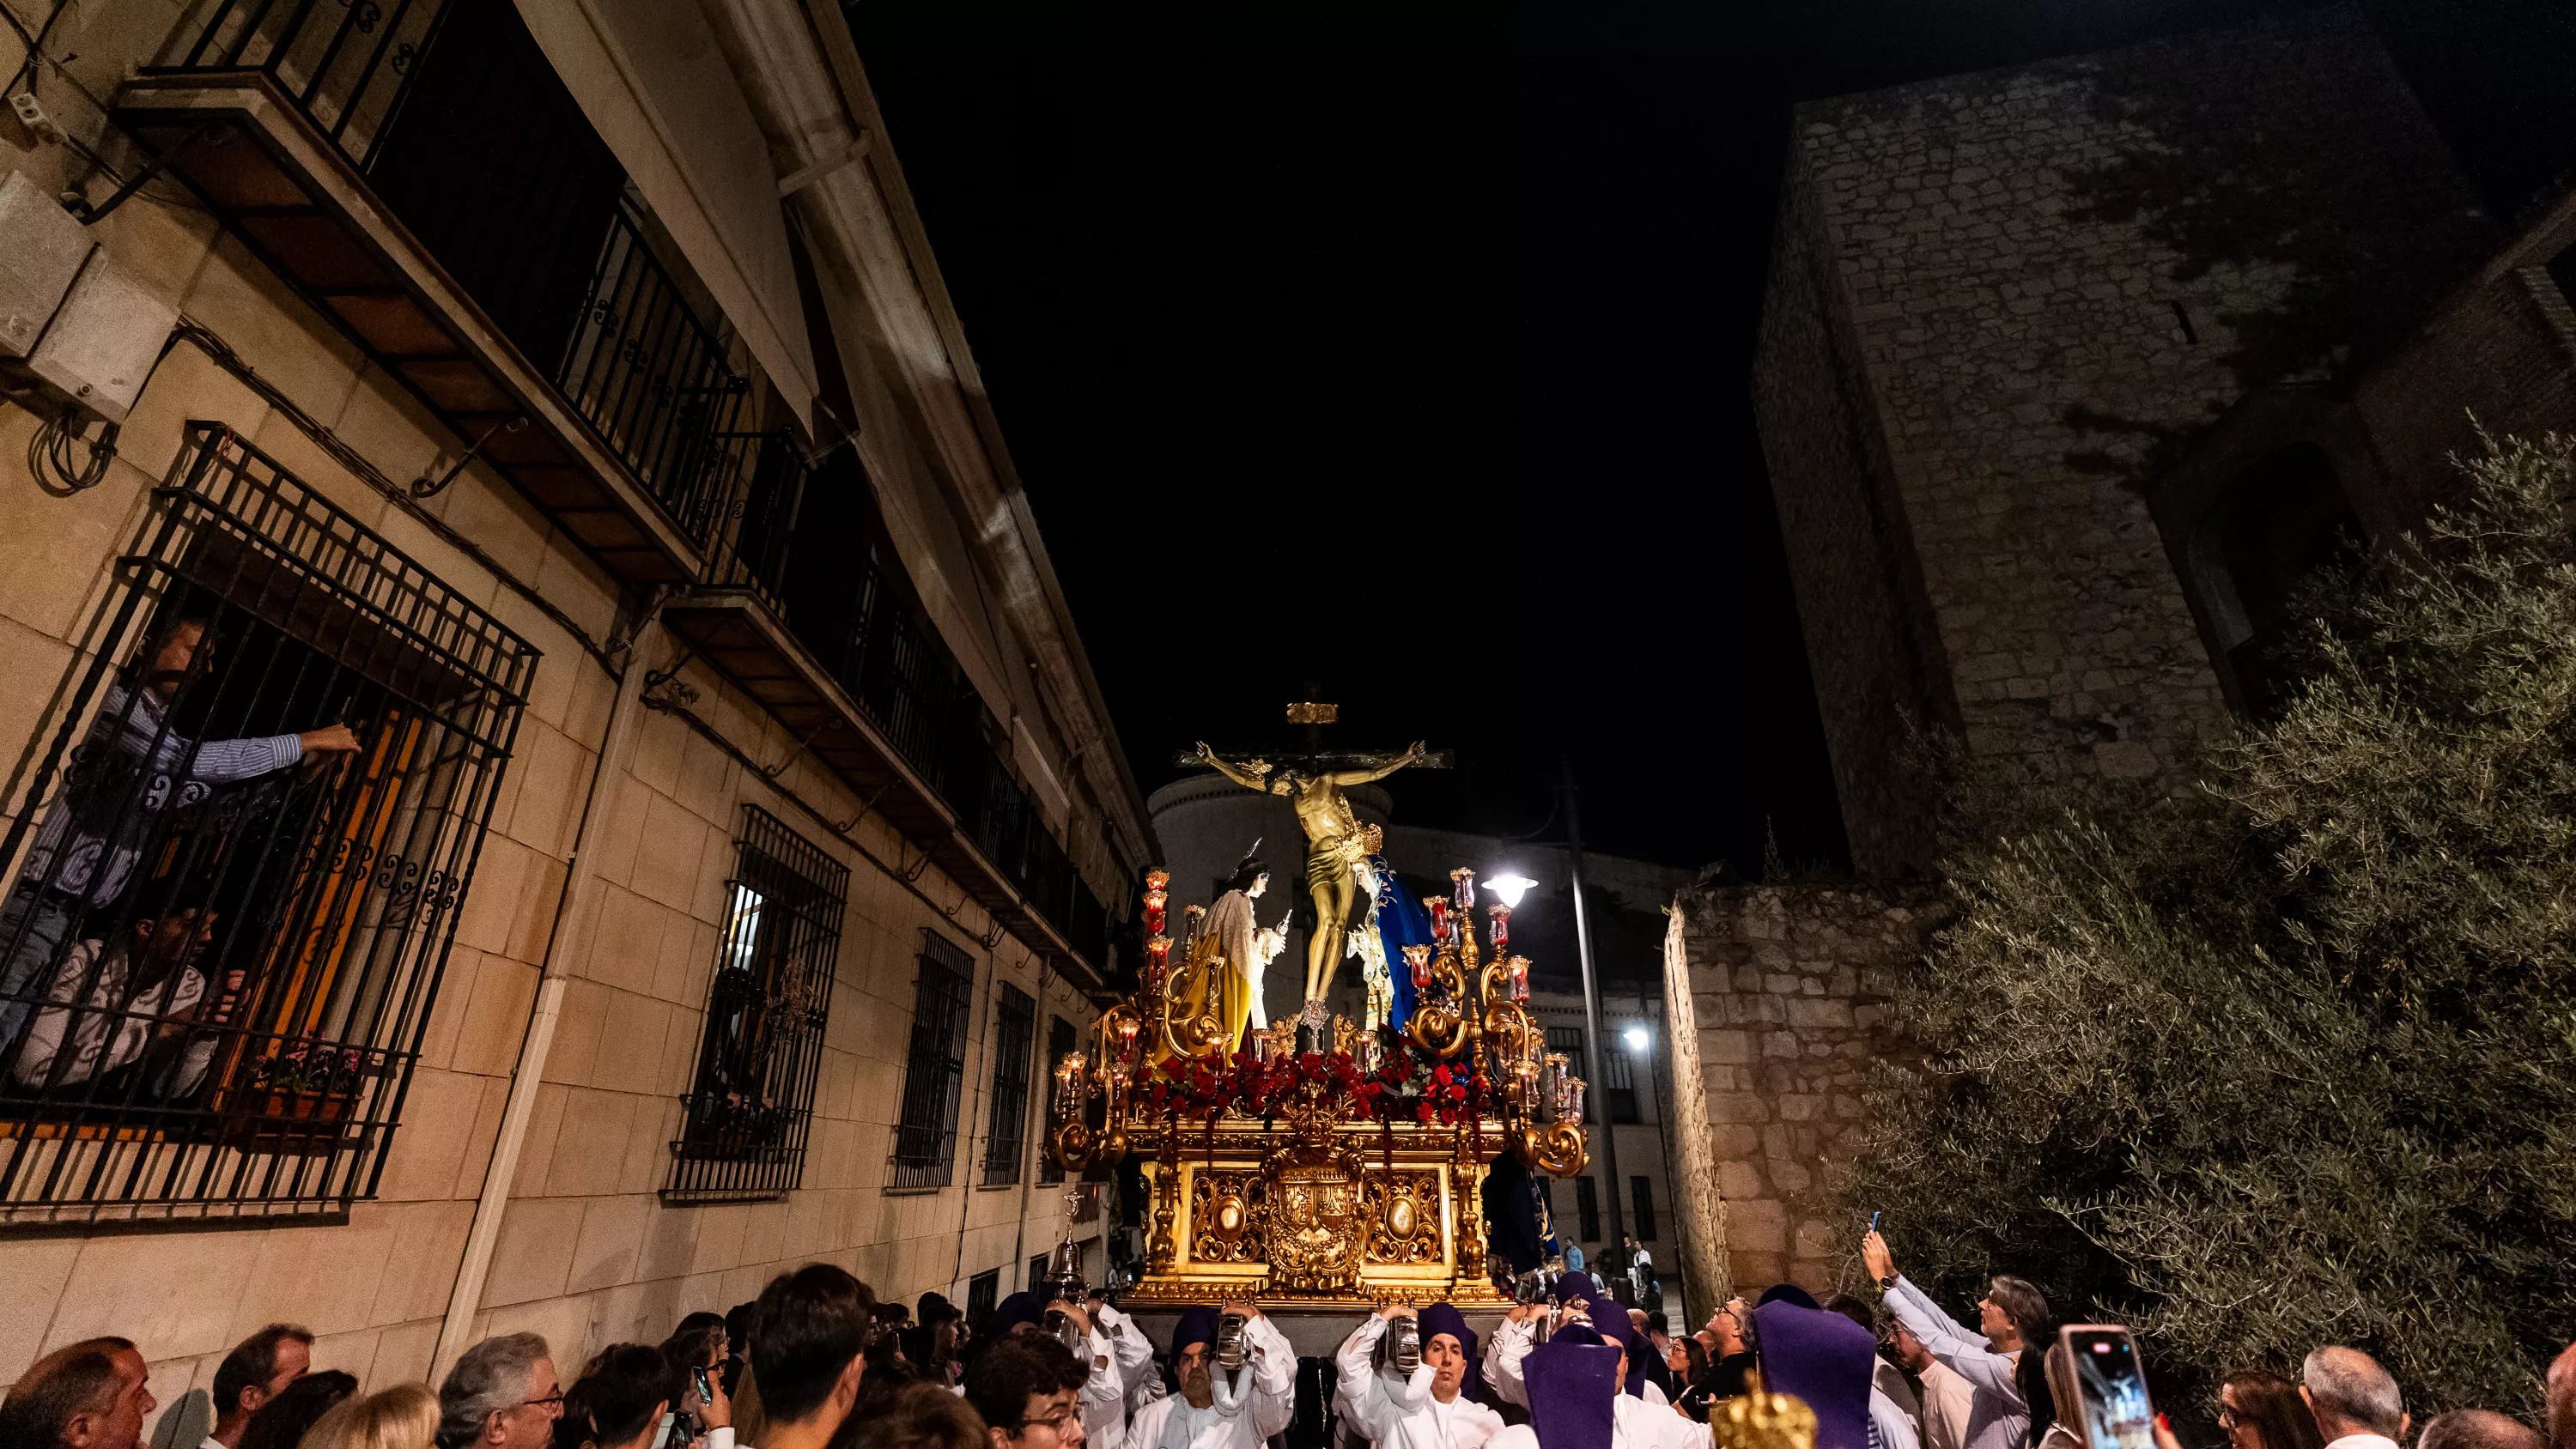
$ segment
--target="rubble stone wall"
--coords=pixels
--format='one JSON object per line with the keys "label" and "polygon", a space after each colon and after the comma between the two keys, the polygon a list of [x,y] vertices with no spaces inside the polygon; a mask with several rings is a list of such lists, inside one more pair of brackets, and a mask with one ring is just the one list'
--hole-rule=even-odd
{"label": "rubble stone wall", "polygon": [[[2339,8],[2010,70],[1951,77],[1799,107],[1754,394],[1811,654],[1867,664],[1886,677],[1856,680],[1820,666],[1817,684],[1858,868],[1928,864],[1872,857],[1922,840],[1920,822],[1889,822],[1880,813],[1924,808],[1877,765],[1901,736],[1891,702],[1955,700],[1955,726],[1973,753],[2017,761],[2036,779],[2163,778],[2225,717],[2221,689],[2143,493],[2204,428],[2252,387],[2331,370],[2400,334],[2492,248],[2495,232],[2366,21]],[[1883,617],[1890,598],[1914,611],[1912,569],[1933,638],[1921,661],[1935,688],[1900,677],[1908,657]]]}
{"label": "rubble stone wall", "polygon": [[[1677,1199],[1683,1206],[1685,1261],[1747,1293],[1786,1279],[1819,1291],[1828,1287],[1830,1256],[1852,1242],[1801,1200],[1849,1147],[1863,1114],[1862,1089],[1869,1062],[1894,1044],[1887,1004],[1896,971],[1920,956],[1945,914],[1937,889],[1927,885],[1696,885],[1677,893],[1668,963],[1668,1029],[1675,1048],[1674,1132],[1678,1141],[1705,1144],[1705,1159],[1678,1164]],[[1681,1089],[1678,1077],[1695,1066],[1698,1092]],[[1715,1306],[1692,1303],[1695,1315]]]}

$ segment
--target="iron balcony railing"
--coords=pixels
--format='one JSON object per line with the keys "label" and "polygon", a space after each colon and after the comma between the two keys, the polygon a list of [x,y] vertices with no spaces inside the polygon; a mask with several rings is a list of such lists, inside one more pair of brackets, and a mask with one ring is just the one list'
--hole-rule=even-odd
{"label": "iron balcony railing", "polygon": [[951,654],[903,601],[894,562],[882,549],[837,529],[805,528],[807,488],[815,476],[792,434],[725,434],[710,451],[710,468],[741,500],[724,511],[732,522],[711,547],[708,581],[712,587],[749,590],[770,603],[904,760],[956,814],[984,857],[1097,969],[1108,970],[1108,913],[1047,827],[1040,803],[1010,770],[998,726]]}
{"label": "iron balcony railing", "polygon": [[729,361],[726,340],[695,311],[684,288],[653,250],[651,228],[614,158],[547,65],[507,0],[216,0],[166,48],[158,73],[262,73],[342,153],[395,215],[686,534],[703,547],[711,538],[728,500],[726,476],[714,457],[719,439],[739,426],[750,383]]}

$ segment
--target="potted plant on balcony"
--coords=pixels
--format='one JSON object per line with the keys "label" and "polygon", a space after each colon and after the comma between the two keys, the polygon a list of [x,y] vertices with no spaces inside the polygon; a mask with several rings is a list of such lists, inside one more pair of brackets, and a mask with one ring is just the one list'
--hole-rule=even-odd
{"label": "potted plant on balcony", "polygon": [[365,1057],[359,1050],[311,1041],[286,1043],[277,1053],[254,1061],[251,1074],[252,1100],[265,1102],[255,1115],[265,1122],[337,1122],[354,1103]]}

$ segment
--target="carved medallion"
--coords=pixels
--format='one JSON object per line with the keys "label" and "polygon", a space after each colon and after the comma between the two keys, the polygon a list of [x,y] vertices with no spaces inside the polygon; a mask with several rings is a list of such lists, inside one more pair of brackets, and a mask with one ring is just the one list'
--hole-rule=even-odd
{"label": "carved medallion", "polygon": [[1371,1173],[1364,1181],[1366,1213],[1369,1231],[1367,1256],[1371,1263],[1406,1266],[1444,1262],[1438,1175],[1425,1172],[1398,1172],[1390,1178],[1384,1173]]}
{"label": "carved medallion", "polygon": [[1197,1263],[1259,1263],[1263,1258],[1258,1202],[1263,1186],[1260,1178],[1251,1172],[1201,1172],[1193,1174],[1190,1213],[1191,1230],[1190,1257]]}

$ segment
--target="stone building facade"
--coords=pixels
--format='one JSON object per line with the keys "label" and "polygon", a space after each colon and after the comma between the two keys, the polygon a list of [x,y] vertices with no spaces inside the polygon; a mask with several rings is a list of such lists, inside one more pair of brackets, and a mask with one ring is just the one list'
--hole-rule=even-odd
{"label": "stone building facade", "polygon": [[2378,41],[2356,14],[2332,10],[2109,52],[1810,103],[1796,111],[1753,389],[1856,866],[1871,873],[1930,863],[1922,769],[1902,746],[1908,719],[1953,730],[1968,750],[2052,779],[2159,778],[2225,718],[2229,695],[2149,505],[2150,487],[2210,424],[2259,386],[2332,375],[2352,357],[2374,355],[2479,263],[2498,238]]}
{"label": "stone building facade", "polygon": [[[455,0],[409,7],[213,7],[136,6],[73,16],[29,65],[48,129],[0,135],[0,239],[19,260],[65,242],[57,193],[104,214],[71,219],[70,260],[113,277],[145,348],[111,435],[37,364],[8,362],[16,404],[0,411],[0,760],[0,1084],[0,1378],[49,1348],[103,1332],[136,1339],[168,1404],[264,1322],[299,1321],[320,1334],[313,1360],[377,1386],[435,1375],[480,1335],[534,1328],[568,1370],[606,1341],[660,1341],[687,1310],[725,1310],[795,1263],[839,1262],[889,1296],[1006,1294],[1070,1227],[1037,1148],[1050,1048],[1091,1022],[1108,980],[1111,912],[1152,853],[1149,827],[838,11],[759,0],[660,9],[650,30],[593,6]],[[157,996],[101,963],[159,962],[147,915],[200,922]],[[107,206],[156,157],[169,169]]]}
{"label": "stone building facade", "polygon": [[1674,1090],[1674,1187],[1683,1203],[1681,1272],[1693,1286],[1690,1310],[1697,1323],[1730,1295],[1793,1280],[1820,1294],[1831,1288],[1831,1261],[1852,1251],[1851,1226],[1819,1220],[1805,1199],[1844,1154],[1864,1111],[1861,1093],[1869,1063],[1901,1042],[1885,1008],[1895,973],[1920,956],[1945,913],[1935,888],[1885,889],[1807,884],[1707,885],[1676,893],[1665,944],[1666,998]]}

